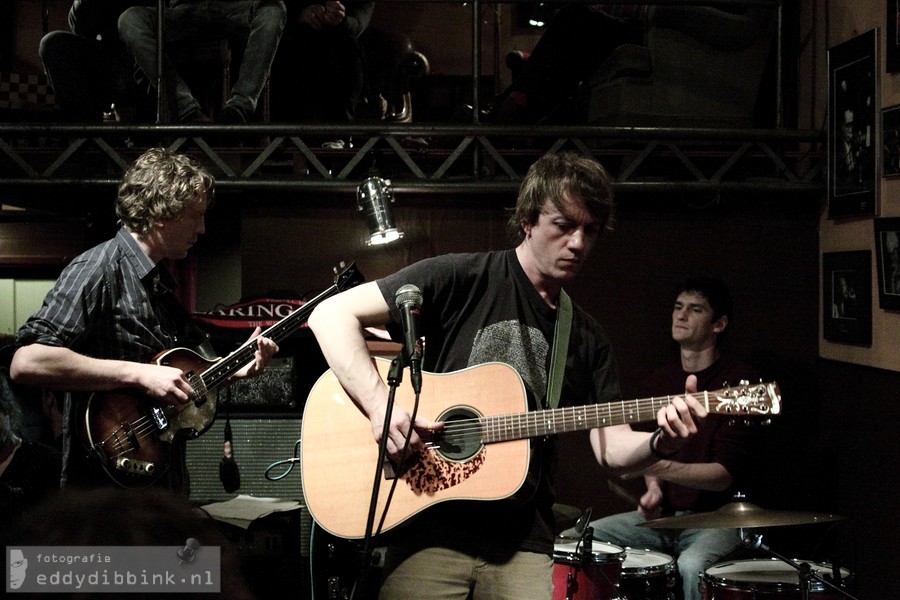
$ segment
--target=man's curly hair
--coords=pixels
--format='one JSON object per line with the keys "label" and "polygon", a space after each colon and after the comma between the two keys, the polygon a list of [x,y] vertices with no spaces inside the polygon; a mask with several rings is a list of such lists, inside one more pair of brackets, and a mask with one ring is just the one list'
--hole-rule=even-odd
{"label": "man's curly hair", "polygon": [[116,205],[116,214],[122,224],[135,233],[146,233],[156,222],[178,218],[187,203],[205,200],[210,207],[214,198],[214,179],[208,171],[186,155],[176,154],[162,148],[152,148],[139,157],[126,172],[119,187]]}

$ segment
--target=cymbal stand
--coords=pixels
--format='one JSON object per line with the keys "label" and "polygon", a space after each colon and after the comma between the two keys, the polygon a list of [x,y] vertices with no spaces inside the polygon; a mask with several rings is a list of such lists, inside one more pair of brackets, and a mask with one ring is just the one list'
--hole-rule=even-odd
{"label": "cymbal stand", "polygon": [[798,571],[801,596],[801,600],[810,600],[810,589],[812,580],[816,580],[847,598],[851,600],[859,600],[840,587],[835,585],[821,577],[805,562],[799,563],[776,552],[762,542],[762,534],[755,534],[740,527],[739,532],[744,545],[749,548],[760,550],[789,565]]}

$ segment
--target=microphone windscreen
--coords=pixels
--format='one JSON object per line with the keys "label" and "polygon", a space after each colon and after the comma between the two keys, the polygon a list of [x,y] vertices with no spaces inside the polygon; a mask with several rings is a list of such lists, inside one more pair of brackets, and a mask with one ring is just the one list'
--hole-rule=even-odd
{"label": "microphone windscreen", "polygon": [[219,476],[225,491],[231,493],[240,488],[240,473],[238,465],[232,457],[223,457],[220,462],[219,469]]}

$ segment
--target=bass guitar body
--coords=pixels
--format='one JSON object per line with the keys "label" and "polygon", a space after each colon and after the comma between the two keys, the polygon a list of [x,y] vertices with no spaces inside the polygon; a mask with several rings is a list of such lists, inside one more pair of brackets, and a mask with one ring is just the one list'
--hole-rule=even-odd
{"label": "bass guitar body", "polygon": [[157,364],[179,368],[195,389],[194,398],[179,406],[151,402],[136,392],[124,389],[92,394],[86,401],[81,415],[82,433],[89,450],[112,479],[124,487],[135,488],[150,486],[164,474],[170,463],[171,446],[176,437],[195,438],[209,429],[215,419],[217,408],[216,395],[202,388],[202,373],[215,363],[188,349],[176,348],[160,354],[155,360]]}
{"label": "bass guitar body", "polygon": [[[250,339],[227,356],[211,361],[186,348],[170,349],[159,354],[154,360],[156,364],[179,368],[194,392],[188,402],[177,406],[156,403],[128,389],[94,394],[87,400],[81,415],[81,436],[90,452],[113,480],[124,487],[146,487],[155,482],[169,466],[172,442],[179,436],[194,438],[205,432],[212,424],[216,415],[215,391],[241,369],[255,360],[256,341]],[[305,323],[313,309],[323,300],[362,282],[363,277],[354,264],[335,271],[335,283],[264,331],[261,335],[277,343],[283,340]]]}

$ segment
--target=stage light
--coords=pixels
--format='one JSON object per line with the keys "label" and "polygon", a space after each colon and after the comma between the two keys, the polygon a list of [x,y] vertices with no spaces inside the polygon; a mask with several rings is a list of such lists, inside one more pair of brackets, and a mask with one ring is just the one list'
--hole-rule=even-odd
{"label": "stage light", "polygon": [[364,212],[370,236],[369,245],[377,245],[386,244],[403,237],[403,233],[394,226],[389,207],[394,200],[390,187],[390,181],[377,177],[370,177],[357,187],[357,203],[359,211]]}

